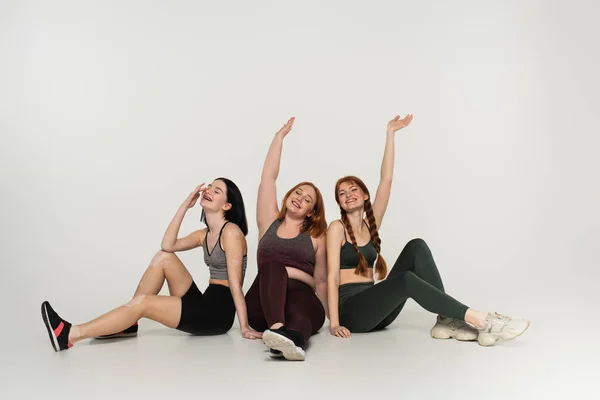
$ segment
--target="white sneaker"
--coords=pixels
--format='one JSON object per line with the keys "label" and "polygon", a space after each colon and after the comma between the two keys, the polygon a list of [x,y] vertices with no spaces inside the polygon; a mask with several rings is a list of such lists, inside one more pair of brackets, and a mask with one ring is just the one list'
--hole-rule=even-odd
{"label": "white sneaker", "polygon": [[523,319],[512,319],[509,317],[496,313],[493,314],[488,314],[485,320],[485,327],[480,329],[479,330],[478,342],[482,346],[490,346],[496,343],[499,340],[509,341],[521,335],[528,329],[530,322]]}
{"label": "white sneaker", "polygon": [[453,338],[460,341],[475,341],[478,337],[478,331],[475,329],[470,327],[463,321],[448,317],[442,317],[438,315],[436,323],[430,332],[432,338],[441,339],[448,339]]}

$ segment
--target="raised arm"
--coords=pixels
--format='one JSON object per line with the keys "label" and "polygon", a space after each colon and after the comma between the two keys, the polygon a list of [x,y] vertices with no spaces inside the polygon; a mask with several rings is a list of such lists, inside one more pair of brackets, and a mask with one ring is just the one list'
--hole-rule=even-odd
{"label": "raised arm", "polygon": [[409,114],[402,119],[398,115],[387,124],[386,141],[380,175],[380,180],[375,199],[372,204],[374,215],[378,229],[380,227],[389,201],[391,190],[393,176],[394,166],[395,140],[395,132],[409,125],[413,118],[413,114]]}
{"label": "raised arm", "polygon": [[339,297],[340,263],[340,251],[344,233],[344,226],[339,221],[335,221],[330,224],[327,233],[327,277],[328,299],[330,327],[330,333],[335,336],[348,338],[352,335],[347,328],[340,326],[339,319]]}
{"label": "raised arm", "polygon": [[247,309],[242,287],[243,287],[242,271],[243,265],[243,258],[247,250],[246,240],[242,232],[238,226],[230,223],[225,226],[222,235],[222,243],[226,258],[229,285],[236,309],[242,335],[244,338],[253,339],[258,339],[262,337],[262,333],[251,330],[248,324]]}
{"label": "raised arm", "polygon": [[292,117],[276,134],[271,144],[264,163],[258,192],[257,205],[257,222],[260,239],[272,222],[276,219],[279,212],[276,193],[276,182],[279,172],[283,144],[283,140],[293,127],[294,117]]}
{"label": "raised arm", "polygon": [[326,237],[324,234],[322,237],[316,240],[316,248],[315,255],[316,259],[313,277],[314,277],[316,289],[316,293],[324,308],[327,317],[329,318],[329,312],[327,302],[327,246]]}
{"label": "raised arm", "polygon": [[193,190],[179,208],[168,227],[163,237],[161,245],[162,250],[166,252],[178,252],[192,249],[202,245],[206,233],[206,229],[196,231],[182,238],[178,238],[180,227],[187,211],[195,205],[201,194],[205,190],[203,182]]}

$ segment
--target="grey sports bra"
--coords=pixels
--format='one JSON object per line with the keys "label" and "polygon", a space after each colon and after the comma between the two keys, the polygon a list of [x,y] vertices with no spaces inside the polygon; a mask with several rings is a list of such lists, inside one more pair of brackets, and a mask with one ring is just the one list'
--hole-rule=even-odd
{"label": "grey sports bra", "polygon": [[[207,242],[205,241],[203,246],[204,252],[204,260],[210,271],[210,279],[228,280],[226,256],[221,244],[221,235],[225,225],[230,222],[228,220],[222,227],[217,240],[212,250],[209,251]],[[244,279],[247,263],[247,255],[244,255],[242,265],[242,279]]]}

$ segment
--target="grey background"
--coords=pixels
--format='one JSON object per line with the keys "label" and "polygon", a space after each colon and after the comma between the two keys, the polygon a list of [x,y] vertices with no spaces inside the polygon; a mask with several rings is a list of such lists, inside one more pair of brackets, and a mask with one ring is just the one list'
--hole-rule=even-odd
{"label": "grey background", "polygon": [[[56,0],[52,2],[2,1],[0,9],[0,153],[2,277],[0,287],[5,355],[1,358],[3,388],[11,395],[74,395],[65,385],[90,386],[94,375],[101,378],[95,390],[151,397],[202,386],[201,376],[237,395],[255,385],[285,390],[292,377],[323,385],[323,396],[355,396],[362,391],[350,382],[397,379],[396,395],[462,397],[484,392],[488,398],[502,398],[504,390],[489,389],[499,384],[519,399],[579,394],[591,387],[592,361],[597,355],[597,247],[600,225],[597,151],[599,147],[598,6],[594,1],[436,1],[170,2],[120,1],[89,2]],[[413,125],[397,134],[395,176],[390,206],[381,230],[382,254],[391,264],[409,239],[421,236],[431,245],[448,292],[471,307],[531,318],[532,327],[521,339],[492,350],[433,341],[427,337],[433,318],[411,302],[393,330],[343,343],[322,331],[303,366],[268,365],[257,344],[241,340],[236,324],[227,337],[193,341],[157,327],[146,340],[102,347],[82,345],[67,356],[52,354],[38,311],[40,302],[48,299],[62,315],[77,324],[128,301],[177,207],[197,184],[225,175],[238,183],[244,196],[250,225],[247,289],[254,278],[257,235],[254,214],[261,166],[273,134],[291,116],[298,117],[294,129],[285,142],[278,191],[280,198],[297,181],[312,180],[325,195],[328,222],[339,216],[333,196],[334,180],[346,174],[360,175],[374,193],[377,185],[387,121],[397,114],[414,113]],[[199,250],[180,255],[201,288],[209,277]],[[182,227],[183,234],[199,227],[199,208],[192,209]],[[216,362],[235,363],[223,373],[199,372]],[[229,374],[237,378],[250,370],[259,375],[231,388]],[[177,360],[179,345],[197,362]],[[133,345],[145,347],[123,358]],[[92,376],[79,367],[94,365]]]}

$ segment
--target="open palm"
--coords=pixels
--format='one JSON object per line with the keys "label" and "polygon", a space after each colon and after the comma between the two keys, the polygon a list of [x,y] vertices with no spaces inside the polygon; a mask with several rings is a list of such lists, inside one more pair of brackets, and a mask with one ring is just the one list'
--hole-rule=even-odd
{"label": "open palm", "polygon": [[387,128],[388,132],[395,132],[399,130],[408,126],[411,122],[413,118],[413,114],[408,114],[402,119],[399,118],[401,117],[397,115],[396,117],[389,122]]}
{"label": "open palm", "polygon": [[277,133],[277,134],[282,136],[283,139],[291,130],[292,130],[295,119],[295,117],[291,117]]}

